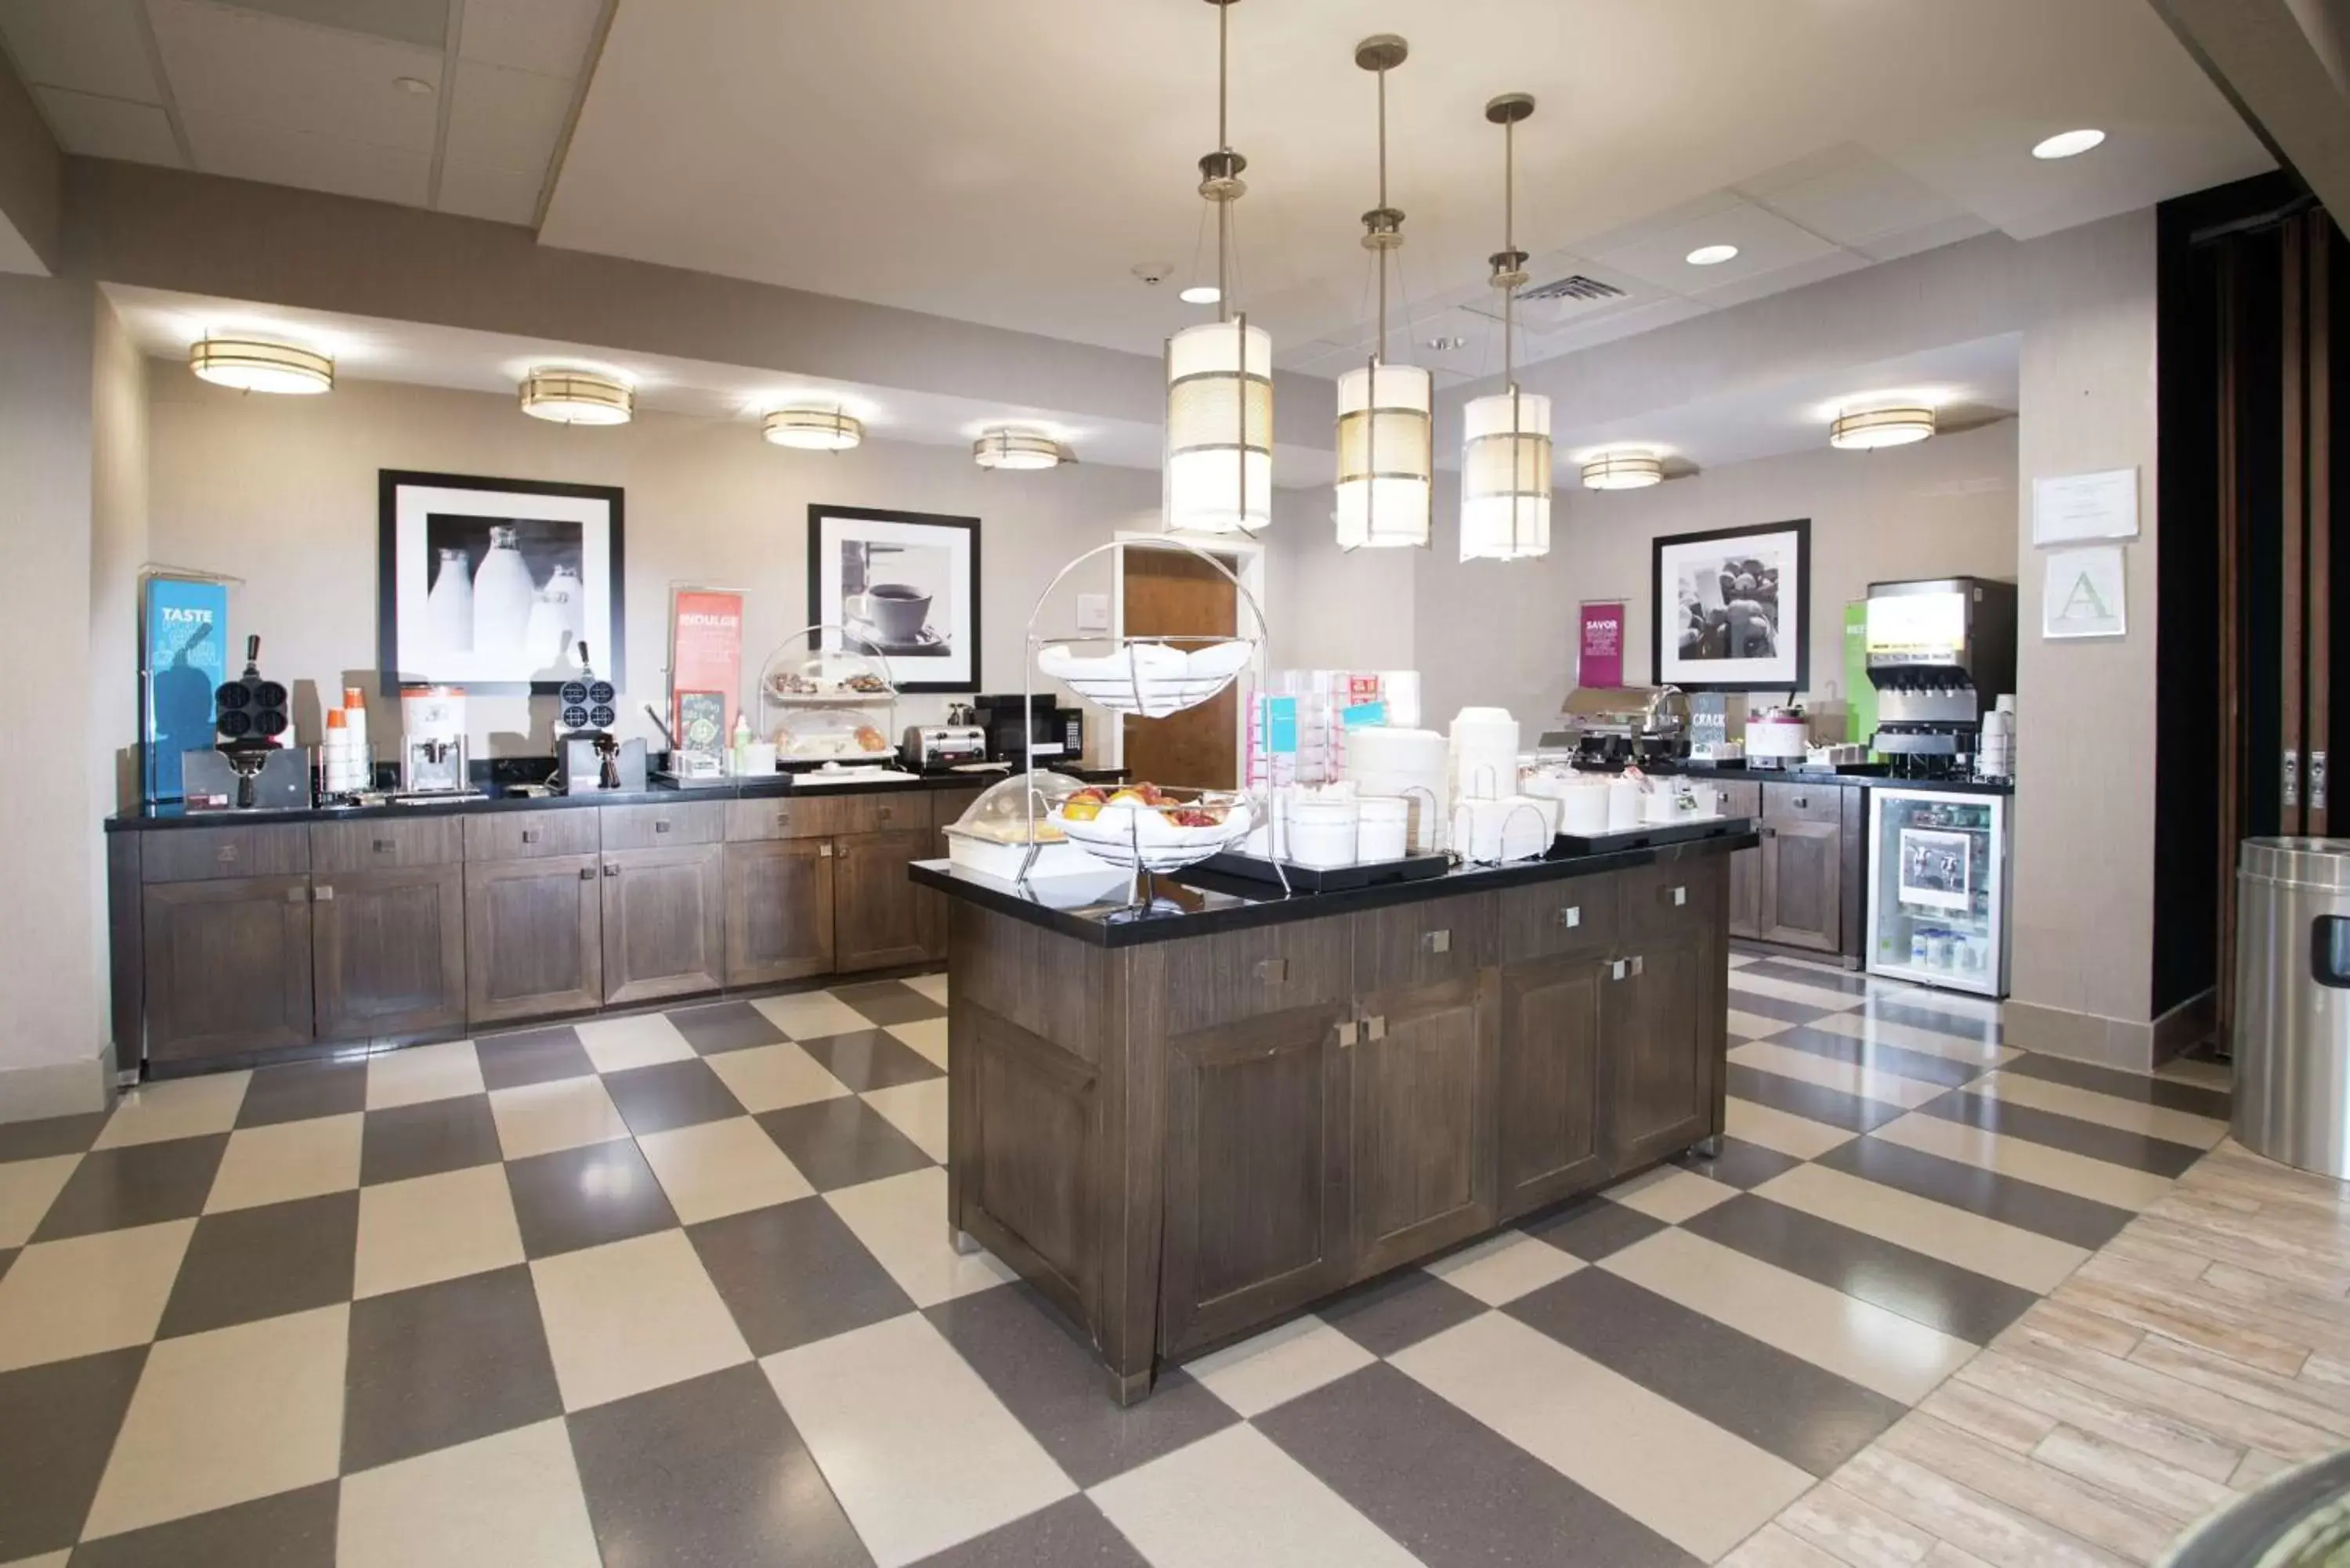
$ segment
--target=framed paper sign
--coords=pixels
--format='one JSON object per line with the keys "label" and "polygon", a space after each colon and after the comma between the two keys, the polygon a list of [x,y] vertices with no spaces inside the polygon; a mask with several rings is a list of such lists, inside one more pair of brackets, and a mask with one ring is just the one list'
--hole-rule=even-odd
{"label": "framed paper sign", "polygon": [[1808,686],[1809,519],[1659,537],[1652,542],[1652,667],[1654,681],[1696,691],[1801,691]]}
{"label": "framed paper sign", "polygon": [[899,690],[907,692],[965,692],[980,688],[980,520],[971,517],[819,504],[809,506],[809,617],[812,624],[840,627],[843,631],[827,634],[827,644],[883,656]]}

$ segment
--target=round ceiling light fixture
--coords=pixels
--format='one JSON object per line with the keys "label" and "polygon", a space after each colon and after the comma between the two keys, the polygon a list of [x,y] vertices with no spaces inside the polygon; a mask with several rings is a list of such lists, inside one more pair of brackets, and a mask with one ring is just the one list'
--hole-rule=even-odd
{"label": "round ceiling light fixture", "polygon": [[544,369],[532,371],[520,384],[518,390],[521,410],[532,417],[559,423],[587,425],[616,425],[628,423],[633,413],[633,390],[627,383],[598,372],[568,369]]}
{"label": "round ceiling light fixture", "polygon": [[792,407],[775,410],[764,416],[763,435],[769,443],[797,450],[841,452],[856,448],[864,437],[862,421],[836,409]]}
{"label": "round ceiling light fixture", "polygon": [[296,346],[263,339],[207,337],[191,346],[189,361],[192,371],[205,381],[243,391],[303,395],[321,394],[332,389],[335,366],[329,356]]}
{"label": "round ceiling light fixture", "polygon": [[1841,414],[1831,423],[1830,446],[1843,450],[1872,450],[1914,443],[1931,438],[1937,431],[1937,417],[1934,409],[1920,404],[1872,409]]}
{"label": "round ceiling light fixture", "polygon": [[1014,471],[1048,470],[1072,459],[1056,439],[1041,431],[997,426],[987,431],[973,443],[973,459],[981,468]]}
{"label": "round ceiling light fixture", "polygon": [[1201,306],[1219,304],[1222,298],[1222,290],[1214,285],[1193,285],[1180,291],[1179,297],[1184,303]]}
{"label": "round ceiling light fixture", "polygon": [[2044,161],[2065,160],[2085,153],[2101,145],[2107,138],[2102,130],[2085,128],[2067,131],[2052,136],[2036,144],[2032,151],[2033,158]]}
{"label": "round ceiling light fixture", "polygon": [[1656,453],[1640,448],[1603,452],[1581,464],[1582,485],[1590,490],[1626,490],[1642,488],[1660,483],[1664,476],[1661,458]]}
{"label": "round ceiling light fixture", "polygon": [[1738,245],[1726,244],[1716,244],[1701,246],[1690,252],[1684,260],[1690,265],[1699,266],[1711,266],[1729,262],[1741,254]]}

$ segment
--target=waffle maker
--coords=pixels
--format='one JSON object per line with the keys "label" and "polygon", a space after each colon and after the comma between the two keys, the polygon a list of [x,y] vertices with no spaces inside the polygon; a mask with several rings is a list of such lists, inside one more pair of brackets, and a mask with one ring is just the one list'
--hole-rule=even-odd
{"label": "waffle maker", "polygon": [[557,738],[556,783],[559,792],[569,796],[598,790],[644,790],[647,786],[647,753],[643,740],[619,741],[608,729],[617,720],[617,687],[595,675],[586,642],[577,644],[581,671],[558,688],[560,733]]}

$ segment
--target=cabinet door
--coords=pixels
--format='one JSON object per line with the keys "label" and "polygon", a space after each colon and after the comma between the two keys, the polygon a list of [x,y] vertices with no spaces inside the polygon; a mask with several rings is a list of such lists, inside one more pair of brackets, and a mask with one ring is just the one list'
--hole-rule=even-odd
{"label": "cabinet door", "polygon": [[317,877],[313,892],[312,926],[317,1033],[321,1040],[359,1040],[457,1027],[466,1022],[463,867],[442,864]]}
{"label": "cabinet door", "polygon": [[1603,1155],[1611,1172],[1631,1169],[1678,1152],[1714,1133],[1714,1096],[1726,1042],[1721,952],[1708,931],[1691,929],[1645,941],[1639,953],[1617,961],[1600,985],[1603,1077],[1606,1097]]}
{"label": "cabinet door", "polygon": [[720,989],[723,978],[724,946],[723,847],[713,842],[667,848],[605,852],[601,868],[604,1001],[618,1005]]}
{"label": "cabinet door", "polygon": [[1513,966],[1502,971],[1500,985],[1499,1106],[1500,1220],[1508,1220],[1592,1186],[1604,1171],[1597,1130],[1603,991],[1609,971],[1604,956],[1586,951]]}
{"label": "cabinet door", "polygon": [[1353,1277],[1363,1279],[1492,1227],[1496,1220],[1497,1010],[1494,1004],[1495,971],[1487,970],[1434,985],[1370,993],[1361,1000],[1358,1041],[1349,1051],[1352,1110],[1351,1205],[1354,1222]]}
{"label": "cabinet door", "polygon": [[148,1058],[161,1063],[236,1055],[305,1044],[313,1040],[311,918],[307,877],[286,876],[205,881],[149,882],[142,901]]}
{"label": "cabinet door", "polygon": [[1728,859],[1728,935],[1756,940],[1763,936],[1763,890],[1765,846],[1735,851]]}
{"label": "cabinet door", "polygon": [[833,843],[829,840],[785,839],[733,844],[725,849],[724,983],[735,987],[760,985],[829,972],[833,968],[835,894]]}
{"label": "cabinet door", "polygon": [[930,856],[933,831],[927,827],[844,836],[837,840],[834,912],[835,967],[842,972],[922,962],[932,949],[928,926],[907,868],[910,862]]}
{"label": "cabinet door", "polygon": [[473,1024],[598,1008],[604,999],[599,857],[591,854],[469,864],[465,867],[467,1016]]}
{"label": "cabinet door", "polygon": [[1843,876],[1840,827],[1835,821],[1782,820],[1766,824],[1762,853],[1760,937],[1763,940],[1833,952],[1840,948],[1842,937],[1841,904]]}

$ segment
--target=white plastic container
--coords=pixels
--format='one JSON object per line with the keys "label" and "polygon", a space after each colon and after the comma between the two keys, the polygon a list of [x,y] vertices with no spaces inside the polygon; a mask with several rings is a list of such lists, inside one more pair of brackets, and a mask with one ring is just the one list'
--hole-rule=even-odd
{"label": "white plastic container", "polygon": [[1519,725],[1504,709],[1471,707],[1458,711],[1449,731],[1450,774],[1454,800],[1495,799],[1516,794]]}
{"label": "white plastic container", "polygon": [[1609,781],[1607,787],[1607,832],[1628,831],[1639,827],[1642,818],[1644,792],[1637,781],[1618,776]]}
{"label": "white plastic container", "polygon": [[1287,804],[1287,830],[1284,838],[1288,859],[1298,865],[1320,868],[1354,865],[1357,853],[1357,844],[1360,814],[1359,803],[1350,795],[1292,798]]}
{"label": "white plastic container", "polygon": [[1411,803],[1399,797],[1370,797],[1360,800],[1357,857],[1361,862],[1403,859],[1408,852],[1408,836]]}
{"label": "white plastic container", "polygon": [[1556,797],[1560,804],[1559,832],[1585,836],[1601,834],[1608,830],[1612,781],[1601,778],[1573,780],[1558,790]]}
{"label": "white plastic container", "polygon": [[1344,774],[1362,796],[1393,796],[1406,799],[1409,807],[1409,846],[1413,853],[1429,853],[1442,846],[1442,822],[1449,794],[1447,739],[1431,730],[1370,726],[1350,734]]}

